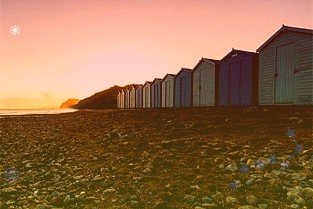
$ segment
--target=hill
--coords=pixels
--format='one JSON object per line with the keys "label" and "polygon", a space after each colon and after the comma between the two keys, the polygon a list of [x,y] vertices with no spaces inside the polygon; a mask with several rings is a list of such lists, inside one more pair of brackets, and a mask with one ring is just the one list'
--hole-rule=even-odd
{"label": "hill", "polygon": [[79,103],[77,102],[81,101],[79,99],[75,99],[71,98],[72,99],[69,99],[61,104],[60,108],[70,108],[77,104]]}
{"label": "hill", "polygon": [[110,88],[100,92],[96,93],[93,95],[80,101],[79,103],[73,106],[73,108],[80,109],[105,109],[116,108],[117,100],[117,95],[119,90],[125,89],[130,87],[132,85],[130,84],[123,87],[121,87],[116,85]]}

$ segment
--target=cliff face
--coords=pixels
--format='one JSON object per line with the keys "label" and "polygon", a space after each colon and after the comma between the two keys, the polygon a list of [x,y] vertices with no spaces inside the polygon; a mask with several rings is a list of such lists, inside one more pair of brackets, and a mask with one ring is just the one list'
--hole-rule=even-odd
{"label": "cliff face", "polygon": [[79,103],[79,101],[81,100],[72,98],[70,99],[69,99],[63,103],[61,104],[60,108],[71,108],[78,103]]}
{"label": "cliff face", "polygon": [[105,109],[116,108],[117,104],[117,95],[119,90],[125,89],[130,87],[132,85],[127,85],[123,87],[121,87],[116,85],[112,87],[103,91],[97,93],[91,96],[80,101],[79,102],[79,103],[73,106],[74,108],[79,109]]}

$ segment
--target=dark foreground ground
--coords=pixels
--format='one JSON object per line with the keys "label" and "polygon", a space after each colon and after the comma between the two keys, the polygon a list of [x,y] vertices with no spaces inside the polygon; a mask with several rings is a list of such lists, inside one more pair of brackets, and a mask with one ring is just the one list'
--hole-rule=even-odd
{"label": "dark foreground ground", "polygon": [[[58,115],[10,116],[0,118],[0,208],[145,208],[150,209],[182,208],[186,209],[229,208],[251,209],[256,208],[313,208],[313,176],[312,107],[302,107],[284,106],[282,107],[235,108],[212,108],[139,110],[99,111],[83,111]],[[290,130],[291,137],[287,136],[288,128],[295,130],[295,137]]]}

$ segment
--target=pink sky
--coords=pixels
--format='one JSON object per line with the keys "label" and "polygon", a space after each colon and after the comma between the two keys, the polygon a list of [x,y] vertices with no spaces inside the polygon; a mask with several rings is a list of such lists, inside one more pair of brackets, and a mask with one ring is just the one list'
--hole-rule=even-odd
{"label": "pink sky", "polygon": [[[177,73],[181,67],[193,68],[201,57],[220,59],[228,53],[232,48],[250,51],[254,51],[284,24],[290,26],[309,28],[313,28],[313,5],[311,0],[264,0],[260,1],[244,0],[225,1],[217,0],[82,0],[0,0],[0,108],[31,108],[58,107],[65,99],[74,98],[82,99],[116,84],[121,86],[131,83],[143,83],[148,80],[152,80],[157,77],[163,78],[166,73]],[[15,36],[10,33],[11,25],[19,25],[21,32]]]}

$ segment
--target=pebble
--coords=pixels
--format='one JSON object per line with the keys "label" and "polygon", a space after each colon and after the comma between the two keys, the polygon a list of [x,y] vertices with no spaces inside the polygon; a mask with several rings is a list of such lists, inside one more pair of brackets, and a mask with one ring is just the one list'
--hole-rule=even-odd
{"label": "pebble", "polygon": [[187,195],[184,197],[184,201],[185,200],[190,203],[193,203],[195,200],[195,196],[191,195]]}
{"label": "pebble", "polygon": [[258,208],[263,209],[267,209],[268,208],[268,204],[258,204]]}
{"label": "pebble", "polygon": [[307,187],[302,189],[302,193],[303,197],[307,198],[309,200],[313,201],[313,188]]}
{"label": "pebble", "polygon": [[252,205],[256,205],[257,203],[257,198],[253,195],[248,195],[247,197],[246,195],[246,200],[248,204]]}
{"label": "pebble", "polygon": [[12,194],[17,192],[18,191],[14,188],[12,187],[8,187],[6,188],[2,188],[4,189],[0,190],[0,194]]}
{"label": "pebble", "polygon": [[147,173],[151,173],[152,171],[148,166],[143,172],[147,174]]}
{"label": "pebble", "polygon": [[239,209],[259,209],[259,208],[249,205],[244,205],[246,206],[241,206],[237,208]]}
{"label": "pebble", "polygon": [[103,194],[112,193],[116,192],[116,190],[112,188],[108,189],[107,189],[103,191]]}
{"label": "pebble", "polygon": [[70,195],[67,195],[64,200],[64,203],[67,204],[71,201],[71,199]]}
{"label": "pebble", "polygon": [[213,200],[211,198],[207,197],[203,197],[202,199],[202,203],[213,203]]}
{"label": "pebble", "polygon": [[288,193],[287,191],[287,200],[298,204],[305,205],[306,203],[306,201],[297,193],[293,191],[289,191]]}
{"label": "pebble", "polygon": [[226,170],[233,172],[238,171],[238,169],[237,165],[233,163],[233,164],[228,165],[226,168]]}
{"label": "pebble", "polygon": [[215,203],[219,204],[223,204],[224,202],[224,197],[223,193],[219,192],[216,193],[212,195],[212,199],[213,199]]}
{"label": "pebble", "polygon": [[232,205],[239,202],[238,199],[231,196],[227,196],[226,199],[226,204],[228,205]]}

